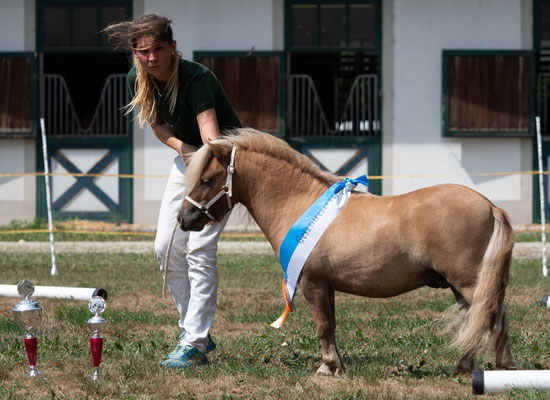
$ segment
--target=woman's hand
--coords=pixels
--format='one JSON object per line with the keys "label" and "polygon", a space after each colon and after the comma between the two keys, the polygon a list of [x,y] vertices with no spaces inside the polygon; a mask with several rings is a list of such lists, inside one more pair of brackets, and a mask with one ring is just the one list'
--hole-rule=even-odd
{"label": "woman's hand", "polygon": [[152,129],[158,139],[162,142],[168,146],[172,148],[181,156],[185,159],[184,155],[191,153],[197,150],[195,146],[188,144],[177,138],[173,130],[166,124],[156,124]]}
{"label": "woman's hand", "polygon": [[186,166],[187,164],[188,166],[188,162],[193,152],[195,152],[198,148],[194,146],[181,142],[182,143],[181,147],[181,151],[179,151],[179,154],[182,158]]}
{"label": "woman's hand", "polygon": [[180,140],[181,144],[180,148],[178,152],[185,160],[185,158],[184,156],[194,152],[198,149],[196,146],[190,145]]}

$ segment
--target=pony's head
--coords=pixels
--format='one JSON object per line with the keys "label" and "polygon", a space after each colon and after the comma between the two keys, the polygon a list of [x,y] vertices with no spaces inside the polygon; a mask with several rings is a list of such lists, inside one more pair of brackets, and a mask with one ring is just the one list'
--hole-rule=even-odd
{"label": "pony's head", "polygon": [[233,181],[235,158],[235,148],[227,137],[209,143],[201,148],[190,157],[186,174],[186,188],[184,192],[184,200],[178,213],[177,219],[182,231],[200,231],[207,223],[220,221],[237,202],[233,190]]}

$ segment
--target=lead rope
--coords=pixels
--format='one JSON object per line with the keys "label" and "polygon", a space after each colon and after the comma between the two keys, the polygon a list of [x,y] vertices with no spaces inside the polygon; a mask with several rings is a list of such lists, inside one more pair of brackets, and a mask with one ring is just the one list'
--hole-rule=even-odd
{"label": "lead rope", "polygon": [[172,232],[167,250],[167,251],[163,268],[163,282],[162,295],[163,299],[166,299],[167,279],[167,275],[169,260],[171,249],[175,235],[176,230],[178,226],[178,224],[176,223]]}

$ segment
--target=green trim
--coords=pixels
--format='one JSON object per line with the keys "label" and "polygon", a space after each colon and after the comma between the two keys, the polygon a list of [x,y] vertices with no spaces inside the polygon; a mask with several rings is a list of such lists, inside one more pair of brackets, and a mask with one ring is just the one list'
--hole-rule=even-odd
{"label": "green trim", "polygon": [[[536,79],[535,68],[535,59],[534,52],[529,50],[442,50],[442,136],[447,137],[477,137],[481,138],[486,137],[533,137],[534,132],[535,94],[535,83]],[[470,56],[482,55],[527,56],[529,62],[528,69],[529,76],[528,99],[528,127],[527,131],[508,132],[496,131],[489,132],[487,131],[452,131],[449,127],[449,118],[448,67],[448,61],[449,57],[458,55]]]}
{"label": "green trim", "polygon": [[[348,52],[361,52],[367,55],[378,57],[378,93],[382,87],[382,7],[381,0],[285,0],[284,37],[285,52],[288,54],[292,53],[329,52],[335,53]],[[291,8],[292,4],[314,4],[318,5],[325,4],[371,4],[375,6],[375,32],[376,36],[374,48],[309,47],[305,48],[293,48],[291,44],[292,24],[292,17]],[[286,139],[292,146],[299,150],[305,147],[339,148],[344,147],[367,147],[369,154],[368,160],[369,166],[369,175],[382,175],[382,136],[383,128],[382,123],[383,105],[380,100],[377,118],[380,125],[379,135],[372,137],[310,137],[304,138],[298,137]],[[370,180],[369,185],[369,191],[380,196],[382,192],[382,180]],[[349,29],[346,29],[346,35],[349,35]]]}
{"label": "green trim", "polygon": [[285,52],[279,51],[256,51],[255,49],[251,55],[249,50],[245,51],[193,51],[193,61],[198,62],[201,58],[208,57],[220,58],[245,57],[251,57],[255,56],[264,57],[275,57],[279,58],[279,131],[272,131],[271,133],[278,137],[284,137],[286,132],[286,61]]}
{"label": "green trim", "polygon": [[[129,136],[121,138],[103,138],[93,137],[65,138],[47,137],[48,145],[48,152],[51,163],[52,154],[59,148],[70,149],[79,149],[83,148],[90,149],[103,148],[114,149],[118,152],[119,168],[119,174],[133,174],[133,132],[131,126],[131,122],[129,122],[130,126]],[[53,209],[53,214],[55,218],[75,218],[73,217],[101,220],[121,221],[131,223],[133,222],[133,179],[129,178],[118,178],[118,200],[117,209],[111,212],[59,212]],[[43,177],[37,177],[36,182],[36,216],[45,218],[47,216],[45,183]],[[37,172],[44,172],[43,166],[42,143],[41,137],[37,139],[36,154],[36,160]]]}
{"label": "green trim", "polygon": [[[533,0],[533,49],[537,54],[541,50],[550,50],[550,47],[541,47],[541,36],[540,32],[542,11],[541,13],[542,3],[550,4],[550,0]],[[532,176],[533,193],[532,200],[532,221],[535,223],[541,223],[540,197],[539,178],[538,173]],[[550,153],[550,138],[542,136],[542,156],[543,170],[548,172],[548,156]],[[549,205],[550,201],[548,194],[548,175],[543,175],[543,190],[545,190],[545,196],[546,222],[550,221]],[[534,138],[532,148],[532,171],[538,171],[538,154],[536,137]]]}
{"label": "green trim", "polygon": [[544,50],[550,50],[550,46],[542,46],[541,41],[541,36],[540,32],[542,13],[542,5],[545,4],[550,5],[550,0],[533,0],[533,50],[537,51]]}
{"label": "green trim", "polygon": [[[119,179],[119,206],[121,209],[121,214],[122,220],[129,223],[133,223],[133,212],[134,198],[133,194],[134,184],[134,179]],[[122,149],[119,167],[121,171],[127,171],[122,173],[134,174],[134,170],[133,168],[134,162],[133,153],[134,155],[133,136],[133,118],[130,118],[128,122],[128,135],[123,144]],[[124,192],[125,196],[121,196]]]}
{"label": "green trim", "polygon": [[360,52],[367,55],[377,55],[381,52],[378,50],[359,48],[352,48],[330,47],[308,47],[306,48],[293,48],[288,50],[287,53],[351,53]]}
{"label": "green trim", "polygon": [[[35,182],[36,193],[35,210],[36,217],[47,218],[46,195],[45,181],[43,176],[37,176]],[[41,173],[45,172],[44,166],[43,147],[43,143],[42,136],[38,135],[36,139],[35,153],[36,167],[36,172]]]}
{"label": "green trim", "polygon": [[[380,136],[376,137],[352,138],[334,138],[330,139],[324,138],[291,138],[287,139],[288,143],[299,152],[304,153],[304,151],[313,148],[337,149],[344,148],[364,148],[367,154],[368,168],[370,176],[382,175],[381,167],[382,141]],[[369,180],[369,192],[380,196],[382,192],[382,179]]]}
{"label": "green trim", "polygon": [[37,53],[31,52],[0,52],[0,58],[28,58],[30,61],[30,76],[31,80],[30,85],[31,96],[30,112],[31,126],[29,131],[25,132],[18,132],[14,133],[7,131],[0,131],[0,139],[21,138],[35,138],[37,135],[38,126],[37,122],[38,118],[38,86],[37,57]]}
{"label": "green trim", "polygon": [[127,50],[123,49],[96,48],[95,48],[51,48],[49,49],[45,49],[40,52],[43,54],[112,54],[116,53],[127,54],[131,55],[131,52]]}
{"label": "green trim", "polygon": [[[103,191],[95,184],[96,177],[87,176],[81,177],[76,176],[76,181],[58,198],[53,202],[52,206],[53,210],[60,210],[82,190],[87,189],[96,197],[112,212],[116,212],[117,208],[117,204]],[[110,164],[114,161],[120,158],[121,148],[111,148],[104,157],[102,157],[89,171],[83,171],[74,165],[71,161],[64,157],[58,157],[57,152],[52,152],[53,156],[62,167],[70,173],[77,174],[81,173],[96,174],[100,173]]]}
{"label": "green trim", "polygon": [[541,13],[541,0],[533,0],[533,39],[532,48],[536,51],[540,50],[540,29],[541,21],[540,23]]}
{"label": "green trim", "polygon": [[[45,53],[110,53],[114,50],[110,47],[101,47],[101,37],[98,33],[96,37],[96,42],[97,46],[93,47],[68,47],[48,48],[44,46],[44,21],[43,17],[44,13],[44,8],[48,6],[58,6],[69,7],[70,17],[70,38],[73,39],[73,20],[72,15],[74,6],[121,6],[126,8],[125,14],[129,19],[133,14],[132,0],[36,0],[36,45],[37,51]],[[97,31],[101,30],[100,23],[100,11],[98,7],[97,14]]]}
{"label": "green trim", "polygon": [[[114,50],[109,47],[100,47],[101,37],[97,35],[97,47],[82,47],[44,48],[44,23],[43,19],[44,7],[49,6],[67,6],[72,14],[72,6],[121,6],[126,8],[125,13],[128,18],[133,15],[132,0],[36,0],[36,47],[39,52],[50,54],[93,54],[116,53],[127,53],[127,50]],[[133,174],[133,126],[129,120],[128,136],[124,137],[106,138],[89,137],[67,138],[47,137],[50,155],[58,148],[118,148],[119,154],[119,174]],[[116,221],[133,222],[133,178],[118,178],[119,201],[118,209],[115,213],[111,212],[64,212],[56,217],[69,218],[74,217]],[[45,184],[43,177],[36,177],[36,215],[40,217],[46,217]],[[38,134],[36,150],[36,164],[38,172],[43,172],[42,139]],[[98,27],[100,23],[100,10],[98,7],[96,16]],[[35,123],[39,117],[35,116]],[[70,27],[72,31],[72,18]]]}
{"label": "green trim", "polygon": [[321,5],[328,4],[333,5],[362,4],[375,4],[379,3],[379,0],[284,0],[290,4],[304,4]]}

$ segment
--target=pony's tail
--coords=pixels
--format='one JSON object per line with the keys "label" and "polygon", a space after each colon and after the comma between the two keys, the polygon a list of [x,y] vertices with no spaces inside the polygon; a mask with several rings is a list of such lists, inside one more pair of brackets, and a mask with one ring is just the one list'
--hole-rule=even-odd
{"label": "pony's tail", "polygon": [[[503,302],[509,279],[509,270],[514,242],[513,230],[504,211],[493,205],[492,210],[494,218],[494,229],[478,272],[472,301],[466,313],[464,322],[458,332],[453,344],[462,348],[464,354],[474,354],[481,348],[483,343],[488,346],[494,343],[503,328],[500,323],[501,315],[504,311]],[[484,337],[488,341],[483,341]]]}

